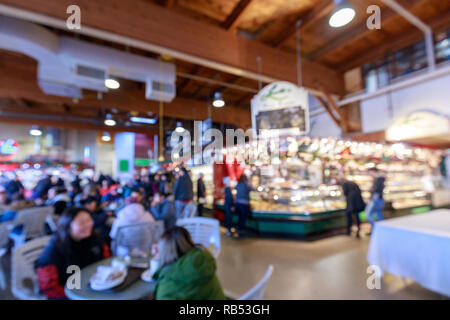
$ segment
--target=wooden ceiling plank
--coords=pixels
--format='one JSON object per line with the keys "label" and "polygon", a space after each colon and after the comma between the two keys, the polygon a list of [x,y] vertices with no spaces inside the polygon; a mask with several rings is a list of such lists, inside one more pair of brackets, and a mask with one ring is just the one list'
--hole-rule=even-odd
{"label": "wooden ceiling plank", "polygon": [[[97,37],[108,38],[117,42],[125,40],[119,40],[117,36],[125,37],[136,41],[133,46],[163,54],[168,54],[174,58],[188,61],[224,72],[255,79],[261,79],[265,81],[282,80],[296,83],[297,78],[296,69],[291,67],[297,62],[295,54],[278,50],[257,41],[247,39],[218,27],[200,22],[167,9],[156,4],[137,0],[131,7],[128,2],[104,0],[78,0],[77,5],[83,8],[83,25],[90,28],[83,28],[79,31],[84,34],[94,29],[107,33],[97,33]],[[312,89],[318,89],[318,84],[324,85],[330,93],[341,95],[345,92],[342,74],[322,65],[307,60],[303,61],[303,82],[305,87]],[[2,0],[2,4],[53,18],[46,22],[62,28],[67,18],[66,10],[68,6],[72,4],[73,0],[64,0],[49,2],[45,0]],[[264,68],[260,74],[257,59],[258,55],[262,59]]]}
{"label": "wooden ceiling plank", "polygon": [[[304,29],[308,28],[314,22],[331,13],[334,8],[334,2],[331,0],[321,0],[319,3],[305,13],[300,14],[298,18],[302,20],[301,28]],[[277,48],[281,48],[288,40],[294,36],[296,32],[296,23],[295,23],[284,31],[276,41],[272,45]]]}
{"label": "wooden ceiling plank", "polygon": [[225,29],[231,31],[236,32],[238,24],[239,24],[240,20],[245,12],[250,6],[253,1],[254,0],[240,0],[238,4],[235,7],[232,12],[227,18],[222,25]]}
{"label": "wooden ceiling plank", "polygon": [[[382,44],[377,46],[372,49],[368,50],[364,53],[357,54],[350,59],[339,68],[340,72],[345,72],[349,70],[363,65],[366,63],[377,60],[385,55],[389,52],[394,52],[413,44],[423,39],[424,37],[423,33],[415,28],[412,28],[412,30],[395,37],[390,38],[390,39]],[[444,31],[450,27],[450,10],[448,10],[441,15],[432,19],[432,20],[425,22],[436,32]]]}
{"label": "wooden ceiling plank", "polygon": [[[330,41],[325,45],[309,55],[310,60],[317,60],[329,54],[343,46],[348,43],[360,40],[366,37],[368,33],[375,32],[379,32],[379,30],[369,30],[364,22],[363,24],[359,24],[349,30],[344,30],[341,36],[335,38]],[[400,17],[399,16],[398,13],[392,10],[388,9],[383,11],[381,15],[381,24],[389,23]],[[406,9],[410,9],[424,1],[422,0],[411,0],[405,1],[405,0],[400,2]]]}

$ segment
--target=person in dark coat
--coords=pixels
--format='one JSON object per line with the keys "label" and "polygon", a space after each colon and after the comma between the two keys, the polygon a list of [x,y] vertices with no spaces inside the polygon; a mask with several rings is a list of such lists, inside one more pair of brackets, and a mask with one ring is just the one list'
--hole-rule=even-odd
{"label": "person in dark coat", "polygon": [[69,266],[76,265],[81,269],[110,256],[110,252],[109,248],[93,230],[94,223],[89,212],[82,208],[69,208],[63,214],[58,222],[58,229],[40,256],[35,263],[38,284],[42,293],[49,299],[66,299],[64,288],[68,279],[71,274],[67,272]]}
{"label": "person in dark coat", "polygon": [[231,237],[232,233],[231,229],[232,227],[232,216],[234,209],[235,203],[234,205],[234,200],[229,182],[229,178],[227,177],[223,179],[223,180],[225,187],[224,191],[225,195],[224,205],[225,217],[225,225],[227,230],[226,235]]}
{"label": "person in dark coat", "polygon": [[205,185],[203,179],[204,176],[203,173],[201,173],[199,174],[199,178],[197,181],[197,200],[198,204],[197,208],[198,212],[198,216],[202,216],[203,215],[203,211],[204,205],[206,202],[206,190]]}
{"label": "person in dark coat", "polygon": [[24,186],[23,185],[17,176],[15,175],[13,179],[8,182],[5,187],[5,189],[8,199],[11,199],[13,196],[14,195],[18,193],[23,194],[24,190]]}
{"label": "person in dark coat", "polygon": [[179,177],[175,181],[173,189],[173,194],[175,198],[175,204],[177,212],[177,218],[180,218],[183,213],[185,208],[187,204],[191,203],[193,200],[193,184],[191,179],[186,169],[182,168],[179,173]]}
{"label": "person in dark coat", "polygon": [[246,226],[246,220],[250,213],[250,192],[253,191],[252,187],[248,184],[248,180],[244,173],[242,174],[239,179],[238,183],[235,188],[237,192],[236,195],[236,208],[239,213],[239,218],[238,233],[241,234],[245,232]]}
{"label": "person in dark coat", "polygon": [[150,210],[156,220],[163,220],[165,229],[166,230],[173,228],[176,224],[177,215],[176,214],[175,204],[172,197],[166,194],[156,193],[153,198]]}
{"label": "person in dark coat", "polygon": [[363,200],[361,195],[361,191],[359,187],[355,182],[349,181],[343,178],[340,180],[340,184],[343,190],[344,195],[346,198],[347,205],[346,207],[347,229],[347,235],[351,236],[351,228],[353,224],[353,216],[355,216],[358,230],[356,236],[358,239],[360,235],[359,233],[360,231],[360,224],[359,213],[365,209],[365,204]]}
{"label": "person in dark coat", "polygon": [[371,197],[369,202],[365,210],[369,221],[373,230],[374,226],[374,221],[373,216],[374,212],[377,216],[377,220],[380,221],[384,219],[383,215],[383,211],[385,203],[383,196],[384,189],[385,185],[385,177],[381,174],[377,168],[369,168],[369,173],[373,178],[373,185],[371,191]]}

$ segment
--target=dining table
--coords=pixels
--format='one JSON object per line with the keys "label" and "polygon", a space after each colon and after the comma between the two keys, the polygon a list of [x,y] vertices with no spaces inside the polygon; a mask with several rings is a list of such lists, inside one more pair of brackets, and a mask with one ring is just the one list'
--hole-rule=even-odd
{"label": "dining table", "polygon": [[410,278],[422,286],[443,296],[450,297],[450,209],[439,209],[428,212],[376,222],[371,238],[367,258],[370,265],[379,267],[381,277],[384,271],[402,278]]}
{"label": "dining table", "polygon": [[[90,285],[90,279],[96,272],[99,266],[110,266],[113,260],[118,258],[116,257],[105,259],[81,269],[80,280],[80,287],[75,289],[69,289],[67,285],[65,287],[65,292],[67,297],[72,300],[131,300],[152,299],[155,288],[156,282],[152,281],[148,282],[141,279],[140,277],[133,281],[123,288],[123,284],[116,287],[121,289],[119,290],[111,289],[99,291],[92,289]],[[139,270],[134,269],[133,272],[136,276],[136,271],[140,274],[144,272],[144,267]]]}

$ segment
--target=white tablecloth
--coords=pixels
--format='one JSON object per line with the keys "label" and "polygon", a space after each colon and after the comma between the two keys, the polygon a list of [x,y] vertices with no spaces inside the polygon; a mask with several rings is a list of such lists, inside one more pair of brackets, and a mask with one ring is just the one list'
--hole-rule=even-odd
{"label": "white tablecloth", "polygon": [[375,228],[372,234],[367,258],[370,265],[377,265],[383,270],[400,277],[412,279],[427,289],[450,297],[450,210],[443,209],[421,214],[387,220],[376,223]]}

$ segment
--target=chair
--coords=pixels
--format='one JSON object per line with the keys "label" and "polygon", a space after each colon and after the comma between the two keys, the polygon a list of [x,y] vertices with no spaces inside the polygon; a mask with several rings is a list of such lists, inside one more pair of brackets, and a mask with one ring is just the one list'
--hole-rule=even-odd
{"label": "chair", "polygon": [[8,243],[9,235],[10,232],[13,226],[11,223],[7,222],[3,223],[0,223],[0,287],[2,290],[6,289],[6,278],[4,273],[2,259],[3,257],[7,252],[8,251],[6,247]]}
{"label": "chair", "polygon": [[191,218],[195,217],[197,214],[197,206],[193,204],[187,204],[184,209],[181,216],[182,219]]}
{"label": "chair", "polygon": [[[264,275],[260,281],[252,288],[240,297],[234,300],[262,300],[267,285],[273,272],[274,267],[273,265],[269,265]],[[234,295],[227,292],[225,292],[226,296],[231,298]]]}
{"label": "chair", "polygon": [[195,217],[193,218],[178,219],[176,223],[179,226],[183,227],[188,230],[194,242],[200,244],[209,249],[211,245],[215,247],[214,248],[211,253],[216,259],[219,255],[221,246],[220,237],[219,225],[219,221],[215,219],[203,217]]}
{"label": "chair", "polygon": [[40,300],[47,299],[40,292],[34,267],[35,262],[38,258],[50,240],[51,236],[45,236],[30,241],[18,247],[13,249],[12,253],[11,268],[11,291],[16,298],[24,300]]}
{"label": "chair", "polygon": [[157,243],[164,231],[164,221],[157,221],[155,222],[145,223],[122,226],[118,229],[117,234],[111,245],[113,254],[117,256],[133,255],[133,251],[137,255],[145,256],[147,257],[151,255],[151,251],[153,243]]}
{"label": "chair", "polygon": [[53,207],[37,207],[33,208],[21,210],[17,213],[16,218],[13,223],[17,226],[20,225],[24,225],[21,234],[10,233],[10,237],[14,242],[14,247],[18,247],[24,243],[28,240],[43,236],[45,235],[45,223],[47,222],[48,216],[52,216],[53,212]]}

